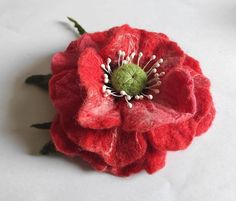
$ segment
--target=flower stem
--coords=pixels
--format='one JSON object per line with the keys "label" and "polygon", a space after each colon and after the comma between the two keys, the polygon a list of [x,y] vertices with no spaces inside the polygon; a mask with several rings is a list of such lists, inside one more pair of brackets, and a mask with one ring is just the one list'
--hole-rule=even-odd
{"label": "flower stem", "polygon": [[81,36],[83,34],[87,32],[85,30],[77,21],[70,17],[67,17],[67,19],[73,23],[75,28],[76,28]]}

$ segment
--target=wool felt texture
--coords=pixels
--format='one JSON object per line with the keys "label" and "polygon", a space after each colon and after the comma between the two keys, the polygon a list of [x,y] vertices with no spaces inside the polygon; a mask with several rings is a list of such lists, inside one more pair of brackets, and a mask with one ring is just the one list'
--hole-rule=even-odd
{"label": "wool felt texture", "polygon": [[[52,140],[57,150],[69,157],[79,157],[85,160],[96,170],[111,173],[118,176],[126,176],[144,170],[151,174],[165,166],[166,151],[175,151],[187,148],[195,137],[200,135],[209,129],[215,115],[215,111],[210,90],[210,82],[203,74],[198,61],[184,53],[179,46],[164,34],[151,32],[144,30],[132,28],[128,25],[118,26],[103,32],[85,33],[78,40],[71,42],[65,51],[57,53],[53,56],[51,65],[52,75],[49,84],[50,97],[57,112],[50,131]],[[160,70],[165,72],[159,94],[154,95],[153,100],[132,100],[133,108],[128,108],[124,99],[117,99],[111,96],[105,97],[102,91],[103,82],[102,77],[104,73],[100,66],[108,57],[112,59],[114,69],[117,65],[117,53],[120,49],[129,54],[136,52],[143,52],[143,56],[140,61],[141,66],[147,62],[152,55],[156,55],[164,60]]]}

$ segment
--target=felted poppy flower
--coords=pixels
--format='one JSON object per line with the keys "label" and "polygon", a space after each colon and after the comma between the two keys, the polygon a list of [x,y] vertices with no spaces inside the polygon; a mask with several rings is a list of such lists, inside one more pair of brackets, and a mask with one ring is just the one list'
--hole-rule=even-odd
{"label": "felted poppy flower", "polygon": [[145,169],[148,173],[152,173],[162,168],[165,164],[166,152],[186,149],[195,136],[199,136],[207,130],[211,124],[215,114],[215,110],[210,92],[210,82],[203,74],[197,61],[183,52],[179,46],[164,34],[151,32],[145,30],[133,28],[127,25],[116,27],[103,32],[85,33],[77,40],[71,42],[65,51],[57,53],[53,56],[51,65],[52,75],[49,84],[50,97],[57,113],[50,130],[52,141],[58,151],[69,157],[81,157],[97,170],[107,172],[120,176],[127,176]]}

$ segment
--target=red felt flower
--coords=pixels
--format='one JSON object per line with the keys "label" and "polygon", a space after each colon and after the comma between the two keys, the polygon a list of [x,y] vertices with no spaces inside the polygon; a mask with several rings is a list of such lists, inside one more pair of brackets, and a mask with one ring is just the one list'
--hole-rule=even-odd
{"label": "red felt flower", "polygon": [[[81,157],[97,170],[104,171],[120,176],[126,176],[144,169],[149,173],[153,173],[164,166],[166,153],[169,150],[179,150],[184,149],[190,144],[194,137],[200,135],[208,129],[215,115],[215,111],[210,92],[210,82],[202,73],[197,61],[184,53],[176,43],[170,40],[166,35],[132,28],[127,25],[123,25],[103,32],[85,33],[77,40],[72,42],[65,51],[55,54],[52,59],[52,77],[49,84],[50,96],[57,112],[51,128],[51,137],[57,151],[71,157]],[[147,73],[148,77],[145,81],[145,86],[139,94],[128,94],[140,89],[143,85],[133,84],[137,81],[141,83],[141,78],[146,78],[143,72]],[[123,73],[134,72],[133,76],[139,76],[137,79],[133,77],[124,81],[126,74],[122,77],[122,73],[115,71],[125,65]],[[119,87],[124,87],[126,93],[119,91]],[[138,72],[137,66],[146,71]],[[128,67],[128,63],[136,63]]]}

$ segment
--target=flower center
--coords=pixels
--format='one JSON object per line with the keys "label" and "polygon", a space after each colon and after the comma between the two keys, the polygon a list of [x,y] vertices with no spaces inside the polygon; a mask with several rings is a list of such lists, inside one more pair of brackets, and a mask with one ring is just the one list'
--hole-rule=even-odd
{"label": "flower center", "polygon": [[115,70],[112,74],[111,79],[111,83],[114,89],[119,92],[122,91],[124,91],[131,96],[133,96],[137,95],[141,93],[145,87],[147,82],[147,75],[145,71],[142,68],[135,64],[131,63],[129,64],[124,64],[120,67]]}
{"label": "flower center", "polygon": [[[157,68],[158,69],[163,62],[163,58],[157,59],[156,55],[152,55],[145,65],[141,67],[140,64],[140,60],[143,55],[142,51],[136,56],[135,52],[125,57],[125,52],[121,50],[118,53],[118,58],[117,67],[113,72],[110,65],[112,61],[109,57],[106,64],[101,64],[101,67],[104,71],[104,84],[102,90],[105,96],[113,96],[117,98],[124,98],[129,108],[133,108],[132,107],[131,99],[141,100],[145,98],[152,100],[154,95],[150,94],[145,93],[147,92],[152,92],[156,94],[160,93],[159,88],[161,84],[160,78],[165,75],[165,72],[158,72]],[[150,65],[153,61],[155,64]],[[136,61],[134,64],[134,59]]]}

